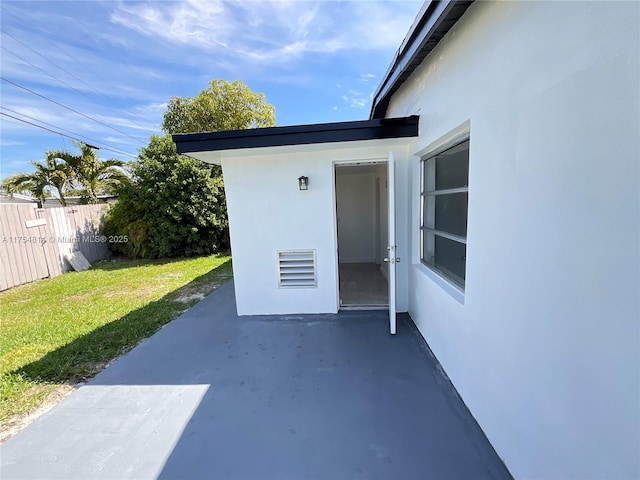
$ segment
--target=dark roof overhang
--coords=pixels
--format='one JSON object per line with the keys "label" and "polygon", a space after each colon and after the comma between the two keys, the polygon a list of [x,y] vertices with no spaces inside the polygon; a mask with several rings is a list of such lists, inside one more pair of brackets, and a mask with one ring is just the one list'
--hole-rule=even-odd
{"label": "dark roof overhang", "polygon": [[381,118],[385,116],[391,97],[429,54],[462,16],[474,0],[432,0],[425,3],[418,14],[409,32],[397,52],[393,61],[374,95],[370,118]]}
{"label": "dark roof overhang", "polygon": [[214,132],[205,133],[175,134],[171,136],[177,147],[177,153],[184,154],[206,151],[213,151],[310,144],[401,138],[418,136],[418,115],[400,118],[378,118],[369,120],[305,125],[300,125]]}

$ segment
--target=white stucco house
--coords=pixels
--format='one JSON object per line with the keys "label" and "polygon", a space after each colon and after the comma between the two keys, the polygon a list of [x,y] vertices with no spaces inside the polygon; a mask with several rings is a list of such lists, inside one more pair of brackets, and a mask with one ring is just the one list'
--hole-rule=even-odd
{"label": "white stucco house", "polygon": [[395,332],[395,312],[408,312],[505,464],[516,478],[577,479],[591,478],[640,479],[640,2],[481,1],[426,1],[375,95],[370,120],[173,136],[181,153],[222,166],[227,194],[237,306],[240,315],[333,312],[346,308],[378,308],[389,305],[391,331]]}

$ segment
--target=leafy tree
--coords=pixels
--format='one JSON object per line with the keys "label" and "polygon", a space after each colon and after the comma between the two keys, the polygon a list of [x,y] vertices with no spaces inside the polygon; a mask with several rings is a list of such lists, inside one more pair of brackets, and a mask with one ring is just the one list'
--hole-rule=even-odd
{"label": "leafy tree", "polygon": [[50,195],[50,189],[56,189],[61,206],[66,206],[66,193],[71,187],[73,179],[73,173],[70,168],[69,165],[47,152],[45,162],[31,161],[31,165],[34,167],[35,171],[31,173],[18,173],[5,178],[2,182],[2,188],[9,193],[14,193],[27,192],[33,195],[39,202],[41,206]]}
{"label": "leafy tree", "polygon": [[[209,86],[194,97],[175,97],[171,99],[163,118],[162,128],[167,134],[182,133],[191,133],[275,126],[275,109],[271,104],[267,103],[264,94],[252,92],[242,81],[227,82],[221,79],[215,79],[210,82]],[[201,171],[206,170],[212,177],[206,181],[210,187],[200,186],[199,199],[209,198],[202,208],[206,212],[213,208],[208,225],[212,227],[211,234],[200,226],[196,227],[198,235],[202,235],[204,244],[213,240],[213,249],[225,249],[229,247],[229,237],[222,175],[219,167],[212,166],[193,160],[182,159],[180,166],[186,169],[190,166],[196,169],[195,178],[202,180]],[[163,186],[173,182],[181,179],[167,179]],[[157,182],[164,182],[163,174],[157,177]],[[158,256],[158,250],[152,249],[153,256]],[[142,233],[148,231],[139,224]],[[209,193],[204,188],[213,188]],[[188,175],[185,170],[182,175]]]}
{"label": "leafy tree", "polygon": [[100,160],[95,150],[84,143],[75,143],[76,147],[80,150],[80,154],[76,155],[60,150],[47,152],[47,159],[60,159],[69,167],[74,185],[79,191],[84,203],[99,203],[98,194],[113,193],[121,185],[129,182],[129,177],[123,169],[124,162],[115,159],[105,160]]}
{"label": "leafy tree", "polygon": [[[133,166],[134,183],[119,188],[119,201],[108,214],[105,228],[109,235],[127,236],[129,242],[112,245],[114,251],[131,256],[154,258],[199,255],[229,248],[228,225],[222,176],[220,168],[177,154],[175,145],[169,135],[165,137],[152,136],[149,146],[141,150],[140,161]],[[267,127],[275,124],[274,107],[267,103],[263,94],[253,92],[241,81],[212,80],[207,88],[194,97],[172,98],[164,115],[162,128],[167,134]]]}
{"label": "leafy tree", "polygon": [[160,258],[208,254],[219,250],[225,243],[224,232],[227,224],[222,183],[219,172],[219,168],[178,154],[172,139],[168,136],[152,136],[149,145],[141,150],[140,161],[133,166],[134,183],[119,188],[119,200],[108,213],[104,230],[107,235],[127,236],[129,242],[112,244],[113,251],[134,257]]}
{"label": "leafy tree", "polygon": [[230,83],[221,79],[215,79],[210,82],[209,87],[203,90],[195,97],[172,97],[163,118],[162,128],[167,133],[192,133],[267,127],[275,125],[275,110],[273,106],[266,102],[264,94],[252,92],[242,81],[237,80]]}

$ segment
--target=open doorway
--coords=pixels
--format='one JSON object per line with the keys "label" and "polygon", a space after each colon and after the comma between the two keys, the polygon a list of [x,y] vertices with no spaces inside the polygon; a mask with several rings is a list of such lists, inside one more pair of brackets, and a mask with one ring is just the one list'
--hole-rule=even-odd
{"label": "open doorway", "polygon": [[366,309],[387,308],[389,304],[387,274],[388,265],[383,260],[387,255],[388,235],[387,162],[368,162],[355,164],[339,164],[335,167],[339,288],[340,308]]}

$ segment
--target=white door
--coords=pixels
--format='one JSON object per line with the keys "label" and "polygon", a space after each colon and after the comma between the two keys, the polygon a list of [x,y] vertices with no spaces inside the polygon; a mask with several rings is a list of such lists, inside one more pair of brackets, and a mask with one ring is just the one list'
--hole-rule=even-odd
{"label": "white door", "polygon": [[396,264],[400,259],[396,257],[395,212],[395,159],[392,151],[390,150],[388,160],[388,236],[387,257],[383,260],[388,263],[389,310],[390,334],[396,334]]}

